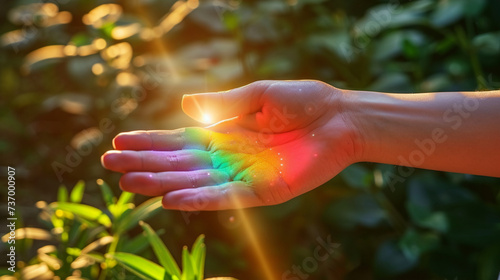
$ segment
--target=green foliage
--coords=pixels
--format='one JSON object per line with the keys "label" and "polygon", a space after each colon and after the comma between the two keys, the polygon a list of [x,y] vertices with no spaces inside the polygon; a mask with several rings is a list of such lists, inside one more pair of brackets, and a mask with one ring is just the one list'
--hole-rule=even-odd
{"label": "green foliage", "polygon": [[[182,257],[183,263],[183,271],[181,272],[175,260],[157,233],[147,224],[142,221],[153,216],[161,207],[160,198],[151,199],[135,207],[131,200],[132,196],[122,193],[120,199],[116,198],[107,184],[103,180],[98,180],[99,185],[104,189],[102,193],[103,199],[109,209],[117,209],[118,205],[125,205],[133,211],[116,211],[112,214],[91,206],[81,203],[85,182],[79,181],[71,191],[71,202],[67,202],[67,190],[65,186],[59,187],[58,201],[48,205],[44,202],[37,202],[42,211],[40,216],[47,224],[49,231],[37,228],[21,228],[16,230],[17,240],[45,240],[50,241],[52,245],[46,245],[37,249],[37,256],[30,261],[17,275],[24,279],[50,279],[56,276],[63,278],[71,276],[79,276],[74,279],[116,279],[117,275],[121,277],[126,277],[125,271],[120,270],[116,263],[142,279],[203,280],[205,256],[205,246],[203,242],[203,235],[196,240],[190,253],[184,248]],[[148,240],[162,266],[137,255],[143,253]],[[138,220],[145,233],[134,237],[130,235],[129,230],[137,226]]]}
{"label": "green foliage", "polygon": [[[100,1],[17,1],[4,2],[1,10],[0,91],[1,164],[17,166],[23,170],[16,198],[27,210],[39,199],[48,200],[58,191],[58,201],[42,207],[41,222],[31,220],[29,225],[42,223],[48,230],[25,226],[23,246],[30,249],[34,238],[62,247],[23,256],[27,266],[48,271],[64,277],[80,270],[82,277],[92,279],[104,271],[111,280],[133,275],[106,257],[105,253],[128,253],[148,259],[153,256],[148,246],[149,235],[135,234],[137,223],[160,211],[159,200],[148,201],[145,205],[134,207],[132,194],[124,192],[117,198],[111,194],[114,189],[101,182],[99,192],[87,186],[88,197],[83,196],[84,184],[70,192],[65,188],[56,188],[62,182],[73,184],[82,178],[104,178],[116,187],[118,178],[105,172],[99,165],[99,156],[111,146],[111,139],[117,132],[138,129],[171,129],[194,124],[181,114],[179,103],[182,94],[202,91],[223,90],[260,79],[318,79],[342,88],[394,92],[416,92],[494,89],[500,87],[500,37],[499,0],[422,0],[410,1],[314,0],[206,1],[161,36],[154,39],[147,36],[171,10],[175,1],[114,1],[121,7],[100,20],[85,23],[83,19],[91,10],[102,6]],[[332,256],[309,275],[311,279],[497,279],[500,265],[500,192],[498,179],[416,170],[406,177],[397,167],[375,164],[357,164],[350,167],[323,187],[283,205],[247,211],[267,230],[259,234],[274,246],[266,246],[269,255],[279,250],[279,262],[275,264],[277,277],[281,277],[280,270],[302,262],[314,252],[317,237],[329,234],[341,245],[341,257]],[[236,212],[194,214],[174,213],[172,223],[150,218],[154,228],[165,228],[172,240],[186,245],[202,231],[216,240],[208,245],[212,254],[206,265],[208,271],[251,279],[262,278],[257,262],[248,257],[251,250]],[[30,56],[46,46],[63,46],[63,55],[33,62]],[[113,242],[82,254],[86,267],[74,269],[70,266],[87,246],[110,236]],[[204,263],[202,254],[191,251],[191,266]],[[167,260],[158,258],[158,262],[165,270],[174,271]],[[86,54],[82,51],[94,44],[105,48]],[[101,191],[105,207],[94,200]],[[154,252],[163,248],[156,240],[152,246]],[[81,208],[81,199],[95,202]],[[173,255],[183,256],[179,248]],[[70,13],[71,21],[62,20]]]}
{"label": "green foliage", "polygon": [[118,252],[116,253],[110,253],[109,257],[116,260],[121,265],[138,276],[142,279],[154,280],[155,279],[172,279],[165,276],[165,271],[162,267],[142,257],[127,253]]}

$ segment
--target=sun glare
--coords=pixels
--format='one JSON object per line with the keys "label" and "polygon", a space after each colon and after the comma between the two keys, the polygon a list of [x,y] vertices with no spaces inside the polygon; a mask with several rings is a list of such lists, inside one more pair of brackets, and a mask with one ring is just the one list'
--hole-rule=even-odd
{"label": "sun glare", "polygon": [[205,123],[212,123],[212,119],[211,115],[204,113],[202,116],[202,122]]}

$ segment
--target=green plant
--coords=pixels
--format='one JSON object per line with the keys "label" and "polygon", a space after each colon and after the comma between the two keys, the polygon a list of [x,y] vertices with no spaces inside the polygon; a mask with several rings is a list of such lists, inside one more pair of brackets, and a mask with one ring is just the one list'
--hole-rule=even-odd
{"label": "green plant", "polygon": [[[65,185],[59,188],[57,201],[49,204],[41,201],[36,204],[41,210],[40,217],[47,229],[29,227],[16,229],[16,240],[35,240],[44,241],[48,243],[36,249],[36,256],[26,263],[15,276],[21,279],[70,279],[133,279],[136,275],[143,279],[203,280],[205,253],[204,236],[202,235],[196,240],[190,253],[184,246],[182,256],[182,273],[169,251],[160,238],[162,231],[155,232],[150,226],[142,221],[155,215],[161,208],[161,197],[149,199],[136,207],[132,202],[134,195],[123,191],[119,197],[115,196],[108,185],[102,180],[98,180],[106,206],[105,210],[81,203],[86,185],[80,180],[69,193]],[[160,262],[161,266],[137,254],[145,256],[151,255],[146,252],[148,241]],[[145,229],[143,233],[132,237],[130,231],[139,224]],[[7,239],[9,235],[5,235],[2,239]]]}
{"label": "green plant", "polygon": [[[58,180],[52,167],[54,161],[67,166],[61,176],[64,182],[75,182],[80,178],[103,178],[114,185],[117,179],[108,175],[99,165],[99,156],[111,146],[111,138],[119,132],[137,129],[171,129],[186,125],[182,119],[179,103],[182,93],[223,90],[260,79],[318,79],[342,88],[396,92],[473,90],[500,88],[500,21],[498,0],[386,0],[374,1],[352,0],[314,0],[204,1],[169,32],[156,41],[146,40],[137,34],[126,38],[113,39],[113,31],[151,29],[183,1],[105,1],[122,6],[121,15],[101,18],[101,27],[83,23],[83,16],[102,5],[103,1],[37,1],[13,0],[3,2],[0,11],[2,46],[0,50],[0,114],[2,165],[23,167],[25,177],[19,177],[18,202],[28,212],[36,200],[57,192]],[[500,183],[499,179],[417,170],[400,172],[398,167],[364,163],[355,165],[320,188],[288,203],[272,207],[248,209],[247,213],[258,218],[269,242],[269,251],[281,251],[276,267],[285,267],[302,262],[314,250],[316,237],[330,235],[342,245],[342,258],[328,261],[309,277],[315,279],[475,279],[488,280],[497,279],[500,260],[499,220],[500,214]],[[187,245],[198,236],[191,228],[197,228],[211,237],[211,255],[207,270],[244,279],[258,279],[260,275],[251,255],[247,240],[241,236],[238,214],[229,212],[189,214],[189,226],[181,213],[172,213],[175,227],[168,236]],[[32,52],[54,45],[70,46],[68,54],[77,47],[101,46],[104,39],[107,47],[95,54],[69,55],[36,63],[28,74],[22,72]],[[102,54],[124,42],[132,46],[122,58],[131,65],[126,69],[116,68],[114,60]],[[93,147],[76,168],[64,162],[78,147]],[[112,129],[98,131],[102,119],[112,121]],[[59,234],[50,232],[52,239],[51,244],[59,244]],[[116,265],[109,274],[128,272]],[[149,249],[135,254],[154,257]],[[155,228],[161,228],[160,221],[147,221]],[[127,83],[118,83],[118,76],[129,78]],[[96,250],[104,256],[108,244]],[[26,234],[42,235],[47,233],[33,230]],[[120,243],[132,236],[128,230]],[[30,247],[31,240],[19,240]],[[94,264],[95,270],[101,272],[100,264]],[[62,21],[70,13],[72,21]],[[141,245],[148,247],[145,236]],[[0,188],[1,198],[6,188]]]}
{"label": "green plant", "polygon": [[137,275],[143,279],[160,280],[158,279],[173,280],[203,280],[205,256],[206,252],[204,242],[203,244],[204,236],[200,235],[196,240],[193,245],[191,253],[185,245],[182,252],[182,272],[167,248],[153,229],[148,224],[141,221],[140,223],[161,265],[161,266],[149,260],[139,256],[124,252],[117,252],[108,254],[108,258],[116,260],[123,267]]}

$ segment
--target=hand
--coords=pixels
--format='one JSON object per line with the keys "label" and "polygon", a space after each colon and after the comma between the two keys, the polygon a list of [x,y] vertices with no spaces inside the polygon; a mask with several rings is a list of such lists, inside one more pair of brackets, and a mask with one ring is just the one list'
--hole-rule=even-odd
{"label": "hand", "polygon": [[215,125],[204,128],[186,128],[169,131],[137,131],[122,133],[116,136],[113,143],[116,150],[105,153],[102,158],[102,165],[111,170],[125,173],[120,180],[120,185],[123,190],[151,196],[163,196],[163,206],[169,209],[192,210],[213,210],[278,204],[284,202],[321,185],[359,158],[360,148],[356,143],[357,133],[342,110],[345,94],[340,90],[318,81],[262,81],[221,93],[209,93],[184,96],[182,105],[185,113],[196,120],[222,121]]}

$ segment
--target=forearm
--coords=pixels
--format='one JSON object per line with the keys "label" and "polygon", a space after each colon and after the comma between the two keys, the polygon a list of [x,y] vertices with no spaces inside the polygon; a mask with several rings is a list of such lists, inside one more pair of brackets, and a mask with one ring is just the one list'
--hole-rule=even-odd
{"label": "forearm", "polygon": [[354,127],[359,130],[359,138],[361,150],[360,161],[375,162],[454,172],[500,177],[500,91],[478,92],[459,92],[408,94],[393,94],[353,91],[346,92],[347,100],[345,107],[346,112]]}

